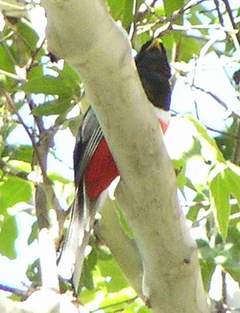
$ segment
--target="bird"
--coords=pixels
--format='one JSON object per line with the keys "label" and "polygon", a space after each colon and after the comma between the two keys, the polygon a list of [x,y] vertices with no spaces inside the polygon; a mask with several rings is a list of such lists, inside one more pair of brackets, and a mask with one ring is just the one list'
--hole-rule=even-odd
{"label": "bird", "polygon": [[[84,258],[84,253],[94,226],[96,213],[101,206],[103,195],[115,178],[121,175],[115,162],[96,115],[91,106],[90,106],[84,116],[77,135],[73,156],[75,193],[75,199],[71,209],[71,214],[70,223],[63,244],[58,263],[59,275],[67,279],[71,279],[74,290],[77,294]],[[170,83],[171,71],[164,46],[160,39],[152,39],[144,44],[135,58],[135,62],[137,71],[144,90],[147,97],[154,107],[163,132],[167,129],[169,121],[169,112],[171,100],[171,88]]]}

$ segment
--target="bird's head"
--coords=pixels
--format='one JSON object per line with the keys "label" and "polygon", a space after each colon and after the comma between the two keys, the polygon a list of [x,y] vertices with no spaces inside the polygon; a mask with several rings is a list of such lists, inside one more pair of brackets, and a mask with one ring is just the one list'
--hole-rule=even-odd
{"label": "bird's head", "polygon": [[140,51],[137,55],[135,59],[136,64],[141,81],[148,99],[152,102],[154,106],[159,107],[165,110],[169,110],[171,97],[171,90],[169,80],[171,76],[171,71],[170,66],[168,62],[167,55],[166,51],[162,43],[159,39],[155,39],[147,42],[142,47]]}

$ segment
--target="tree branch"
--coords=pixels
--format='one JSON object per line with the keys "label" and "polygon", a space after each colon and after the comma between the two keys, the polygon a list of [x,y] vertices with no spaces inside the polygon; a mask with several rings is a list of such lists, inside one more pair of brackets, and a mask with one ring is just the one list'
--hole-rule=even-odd
{"label": "tree branch", "polygon": [[48,178],[46,172],[46,166],[43,161],[36,143],[34,135],[31,132],[28,127],[25,123],[15,106],[14,102],[11,97],[7,92],[3,91],[2,92],[5,97],[10,110],[14,115],[15,113],[19,121],[25,130],[28,136],[31,141],[32,145],[37,157],[38,163],[42,173],[43,179],[48,180]]}
{"label": "tree branch", "polygon": [[35,190],[35,204],[37,219],[38,219],[39,233],[40,258],[42,282],[42,285],[47,288],[53,288],[58,290],[58,277],[56,263],[55,239],[59,236],[59,231],[56,220],[53,221],[49,214],[50,208],[54,208],[59,222],[59,227],[62,227],[65,216],[53,189],[52,184],[47,174],[47,159],[49,147],[55,133],[55,132],[46,131],[43,127],[43,125],[39,119],[38,121],[40,137],[39,143],[36,140],[36,135],[32,132],[31,132],[18,111],[12,98],[8,93],[3,91],[3,93],[6,99],[11,112],[16,115],[19,121],[24,128],[32,143],[33,148],[36,155],[43,179],[43,184],[37,184]]}
{"label": "tree branch", "polygon": [[[51,127],[53,128],[45,129],[42,120],[38,117],[34,117],[35,121],[38,126],[40,140],[37,143],[35,134],[31,132],[29,128],[25,123],[23,119],[16,108],[15,104],[10,95],[6,92],[2,91],[2,92],[6,99],[10,110],[14,114],[16,114],[18,120],[25,130],[28,136],[31,141],[34,151],[37,157],[37,161],[40,168],[43,179],[44,185],[44,189],[48,197],[48,201],[52,204],[52,208],[54,208],[56,212],[59,225],[59,229],[60,233],[61,233],[66,215],[59,202],[53,188],[52,183],[48,176],[47,171],[47,159],[49,148],[58,129],[58,125]],[[32,109],[33,101],[28,100],[28,104],[31,111]]]}
{"label": "tree branch", "polygon": [[48,44],[51,51],[59,57],[64,58],[81,73],[81,77],[86,89],[86,93],[92,104],[121,174],[121,180],[117,192],[117,198],[127,217],[142,258],[144,271],[143,292],[154,313],[161,312],[175,313],[179,312],[192,313],[208,312],[198,265],[196,246],[190,236],[177,200],[176,182],[172,164],[167,154],[157,119],[153,108],[148,101],[140,82],[131,53],[131,49],[125,32],[117,26],[109,16],[104,1],[74,0],[45,0],[43,3],[46,9],[48,22],[47,32]]}
{"label": "tree branch", "polygon": [[108,197],[105,202],[104,206],[101,210],[101,218],[98,223],[95,231],[97,235],[109,248],[116,259],[118,263],[130,284],[135,290],[142,299],[145,300],[142,293],[142,288],[143,270],[141,260],[137,246],[135,240],[131,238],[124,232],[123,227],[120,223],[119,218],[116,212],[116,208],[113,201]]}

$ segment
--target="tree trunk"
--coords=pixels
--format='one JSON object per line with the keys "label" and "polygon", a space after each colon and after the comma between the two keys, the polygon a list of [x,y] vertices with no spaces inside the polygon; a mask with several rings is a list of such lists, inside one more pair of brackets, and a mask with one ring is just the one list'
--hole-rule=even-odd
{"label": "tree trunk", "polygon": [[92,104],[121,174],[121,179],[116,196],[128,219],[128,223],[132,229],[143,262],[143,281],[142,292],[154,312],[169,313],[203,313],[208,312],[206,299],[203,289],[197,257],[197,250],[194,242],[191,238],[178,202],[175,176],[172,165],[165,148],[161,131],[153,109],[146,97],[137,74],[126,33],[111,19],[103,0],[45,0],[43,3],[46,9],[48,22],[47,33],[49,49],[59,57],[63,58],[78,70],[85,85],[86,93]]}

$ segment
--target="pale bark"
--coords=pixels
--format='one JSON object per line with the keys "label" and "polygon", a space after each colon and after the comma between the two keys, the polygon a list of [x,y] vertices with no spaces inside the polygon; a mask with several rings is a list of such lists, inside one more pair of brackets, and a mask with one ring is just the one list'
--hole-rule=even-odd
{"label": "pale bark", "polygon": [[121,174],[121,180],[117,192],[118,200],[124,210],[135,237],[136,242],[142,258],[144,273],[143,292],[154,312],[169,313],[204,313],[208,310],[200,276],[196,246],[190,236],[177,200],[175,175],[164,145],[162,135],[152,107],[148,101],[141,86],[131,54],[131,49],[125,33],[110,18],[103,1],[99,0],[45,0],[44,5],[46,9],[48,21],[48,39],[49,49],[59,57],[64,58],[79,71],[88,96],[96,113],[116,161]]}

